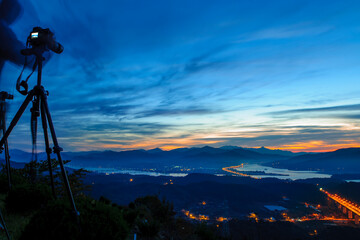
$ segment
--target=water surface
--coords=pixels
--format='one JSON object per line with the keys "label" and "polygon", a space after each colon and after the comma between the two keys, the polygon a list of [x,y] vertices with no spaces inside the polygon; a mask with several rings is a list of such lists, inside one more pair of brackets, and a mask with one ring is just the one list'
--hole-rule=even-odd
{"label": "water surface", "polygon": [[[329,178],[332,176],[328,174],[319,173],[315,171],[298,171],[285,169],[275,168],[264,166],[257,164],[244,164],[243,167],[237,168],[238,171],[261,171],[265,172],[265,175],[258,174],[254,174],[254,175],[249,174],[250,176],[264,178],[269,178],[269,177],[281,179],[287,179],[296,180],[300,179],[319,178]],[[267,174],[279,174],[277,175],[266,175]]]}
{"label": "water surface", "polygon": [[122,170],[111,168],[85,168],[86,170],[95,172],[100,173],[104,173],[108,175],[113,174],[122,174],[139,175],[158,176],[163,176],[180,177],[184,177],[188,175],[187,173],[163,173],[148,171],[129,170]]}

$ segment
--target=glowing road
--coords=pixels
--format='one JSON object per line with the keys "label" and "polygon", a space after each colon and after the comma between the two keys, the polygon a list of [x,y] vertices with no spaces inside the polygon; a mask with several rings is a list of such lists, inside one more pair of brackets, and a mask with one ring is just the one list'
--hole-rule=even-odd
{"label": "glowing road", "polygon": [[243,168],[244,164],[240,164],[242,165],[234,166],[226,167],[222,168],[223,171],[234,174],[239,176],[248,177],[255,179],[262,179],[260,178],[251,176],[237,171],[236,169],[239,168]]}

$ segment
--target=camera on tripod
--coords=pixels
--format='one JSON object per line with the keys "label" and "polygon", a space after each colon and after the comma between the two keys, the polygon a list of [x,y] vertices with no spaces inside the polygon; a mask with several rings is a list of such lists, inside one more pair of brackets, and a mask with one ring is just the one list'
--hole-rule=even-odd
{"label": "camera on tripod", "polygon": [[[58,54],[62,53],[64,49],[62,45],[55,40],[54,33],[48,28],[44,29],[40,27],[34,27],[27,39],[26,46],[28,48],[20,50],[21,54],[25,56],[25,61],[24,66],[21,72],[17,81],[16,87],[17,91],[23,95],[27,95],[28,91],[28,86],[27,82],[30,77],[37,67],[42,69],[42,61],[44,60],[42,56],[44,52],[50,50]],[[24,81],[21,81],[21,77],[23,72],[27,65],[27,56],[31,55],[35,55],[37,60],[35,61],[30,74]],[[38,81],[42,81],[38,77]]]}
{"label": "camera on tripod", "polygon": [[[50,50],[58,54],[60,54],[64,49],[62,45],[56,41],[53,33],[48,28],[44,29],[40,27],[34,27],[27,39],[26,49],[21,50],[21,54],[25,55],[25,62],[21,73],[17,80],[16,89],[22,94],[27,96],[19,108],[7,129],[3,128],[3,135],[0,141],[0,154],[2,149],[1,148],[5,145],[4,149],[8,152],[7,139],[30,103],[32,103],[31,114],[31,128],[33,148],[33,154],[36,162],[37,118],[41,116],[41,121],[44,135],[45,149],[47,156],[51,187],[54,198],[57,196],[54,184],[54,176],[52,172],[51,153],[57,154],[58,163],[59,163],[65,188],[74,212],[78,219],[79,213],[77,210],[65,167],[60,153],[63,149],[59,146],[55,131],[47,100],[49,94],[42,85],[42,71],[44,58],[43,55],[45,52]],[[35,55],[35,61],[32,68],[32,71],[25,81],[21,81],[22,74],[27,64],[27,56],[31,55]],[[32,90],[28,91],[28,86],[27,81],[37,68],[37,83]],[[48,131],[48,127],[50,129],[50,133],[54,147],[50,149],[50,143]],[[8,176],[10,176],[10,160],[7,160],[7,166]],[[0,117],[4,118],[5,114],[0,114]],[[10,98],[9,94],[4,97]],[[5,119],[1,122],[5,123]],[[10,183],[10,177],[8,181]]]}
{"label": "camera on tripod", "polygon": [[27,40],[29,44],[33,47],[46,47],[47,49],[52,51],[58,54],[62,53],[64,49],[62,45],[55,40],[54,33],[52,33],[49,29],[49,28],[44,29],[40,27],[34,27]]}

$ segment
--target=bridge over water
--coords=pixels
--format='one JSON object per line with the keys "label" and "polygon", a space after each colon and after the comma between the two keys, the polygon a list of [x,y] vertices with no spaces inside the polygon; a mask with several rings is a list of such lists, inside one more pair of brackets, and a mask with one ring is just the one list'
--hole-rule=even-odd
{"label": "bridge over water", "polygon": [[336,194],[332,194],[321,188],[320,187],[320,191],[327,195],[328,198],[333,200],[337,205],[340,210],[345,214],[347,214],[349,219],[354,219],[355,223],[355,224],[359,224],[360,212],[360,207],[356,204]]}

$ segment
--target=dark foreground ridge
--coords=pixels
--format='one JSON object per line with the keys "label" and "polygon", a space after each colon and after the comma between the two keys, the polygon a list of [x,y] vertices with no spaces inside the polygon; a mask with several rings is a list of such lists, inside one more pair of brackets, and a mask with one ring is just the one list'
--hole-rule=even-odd
{"label": "dark foreground ridge", "polygon": [[[316,181],[332,191],[343,190],[342,194],[356,202],[360,199],[356,193],[360,186],[355,183],[349,184],[336,178],[324,180],[316,179],[304,181],[286,181],[275,179],[264,179],[258,180],[244,177],[218,176],[206,174],[191,174],[183,178],[136,176],[121,174],[108,175],[92,173],[82,170],[73,170],[69,175],[78,208],[81,213],[79,223],[74,217],[65,197],[65,193],[57,172],[56,178],[57,200],[52,198],[48,177],[43,162],[31,166],[27,163],[23,169],[13,169],[14,188],[10,192],[6,191],[7,181],[3,171],[0,175],[1,197],[0,206],[13,239],[134,239],[134,234],[139,239],[267,239],[334,239],[360,238],[360,228],[350,224],[336,225],[330,221],[326,222],[317,220],[294,223],[285,219],[281,212],[265,210],[264,205],[281,205],[286,208],[286,218],[295,218],[304,214],[313,214],[315,210],[302,206],[305,201],[310,207],[319,204],[326,206],[326,199],[316,185]],[[204,221],[196,220],[203,213]],[[321,207],[322,212],[329,209],[326,207]]]}

